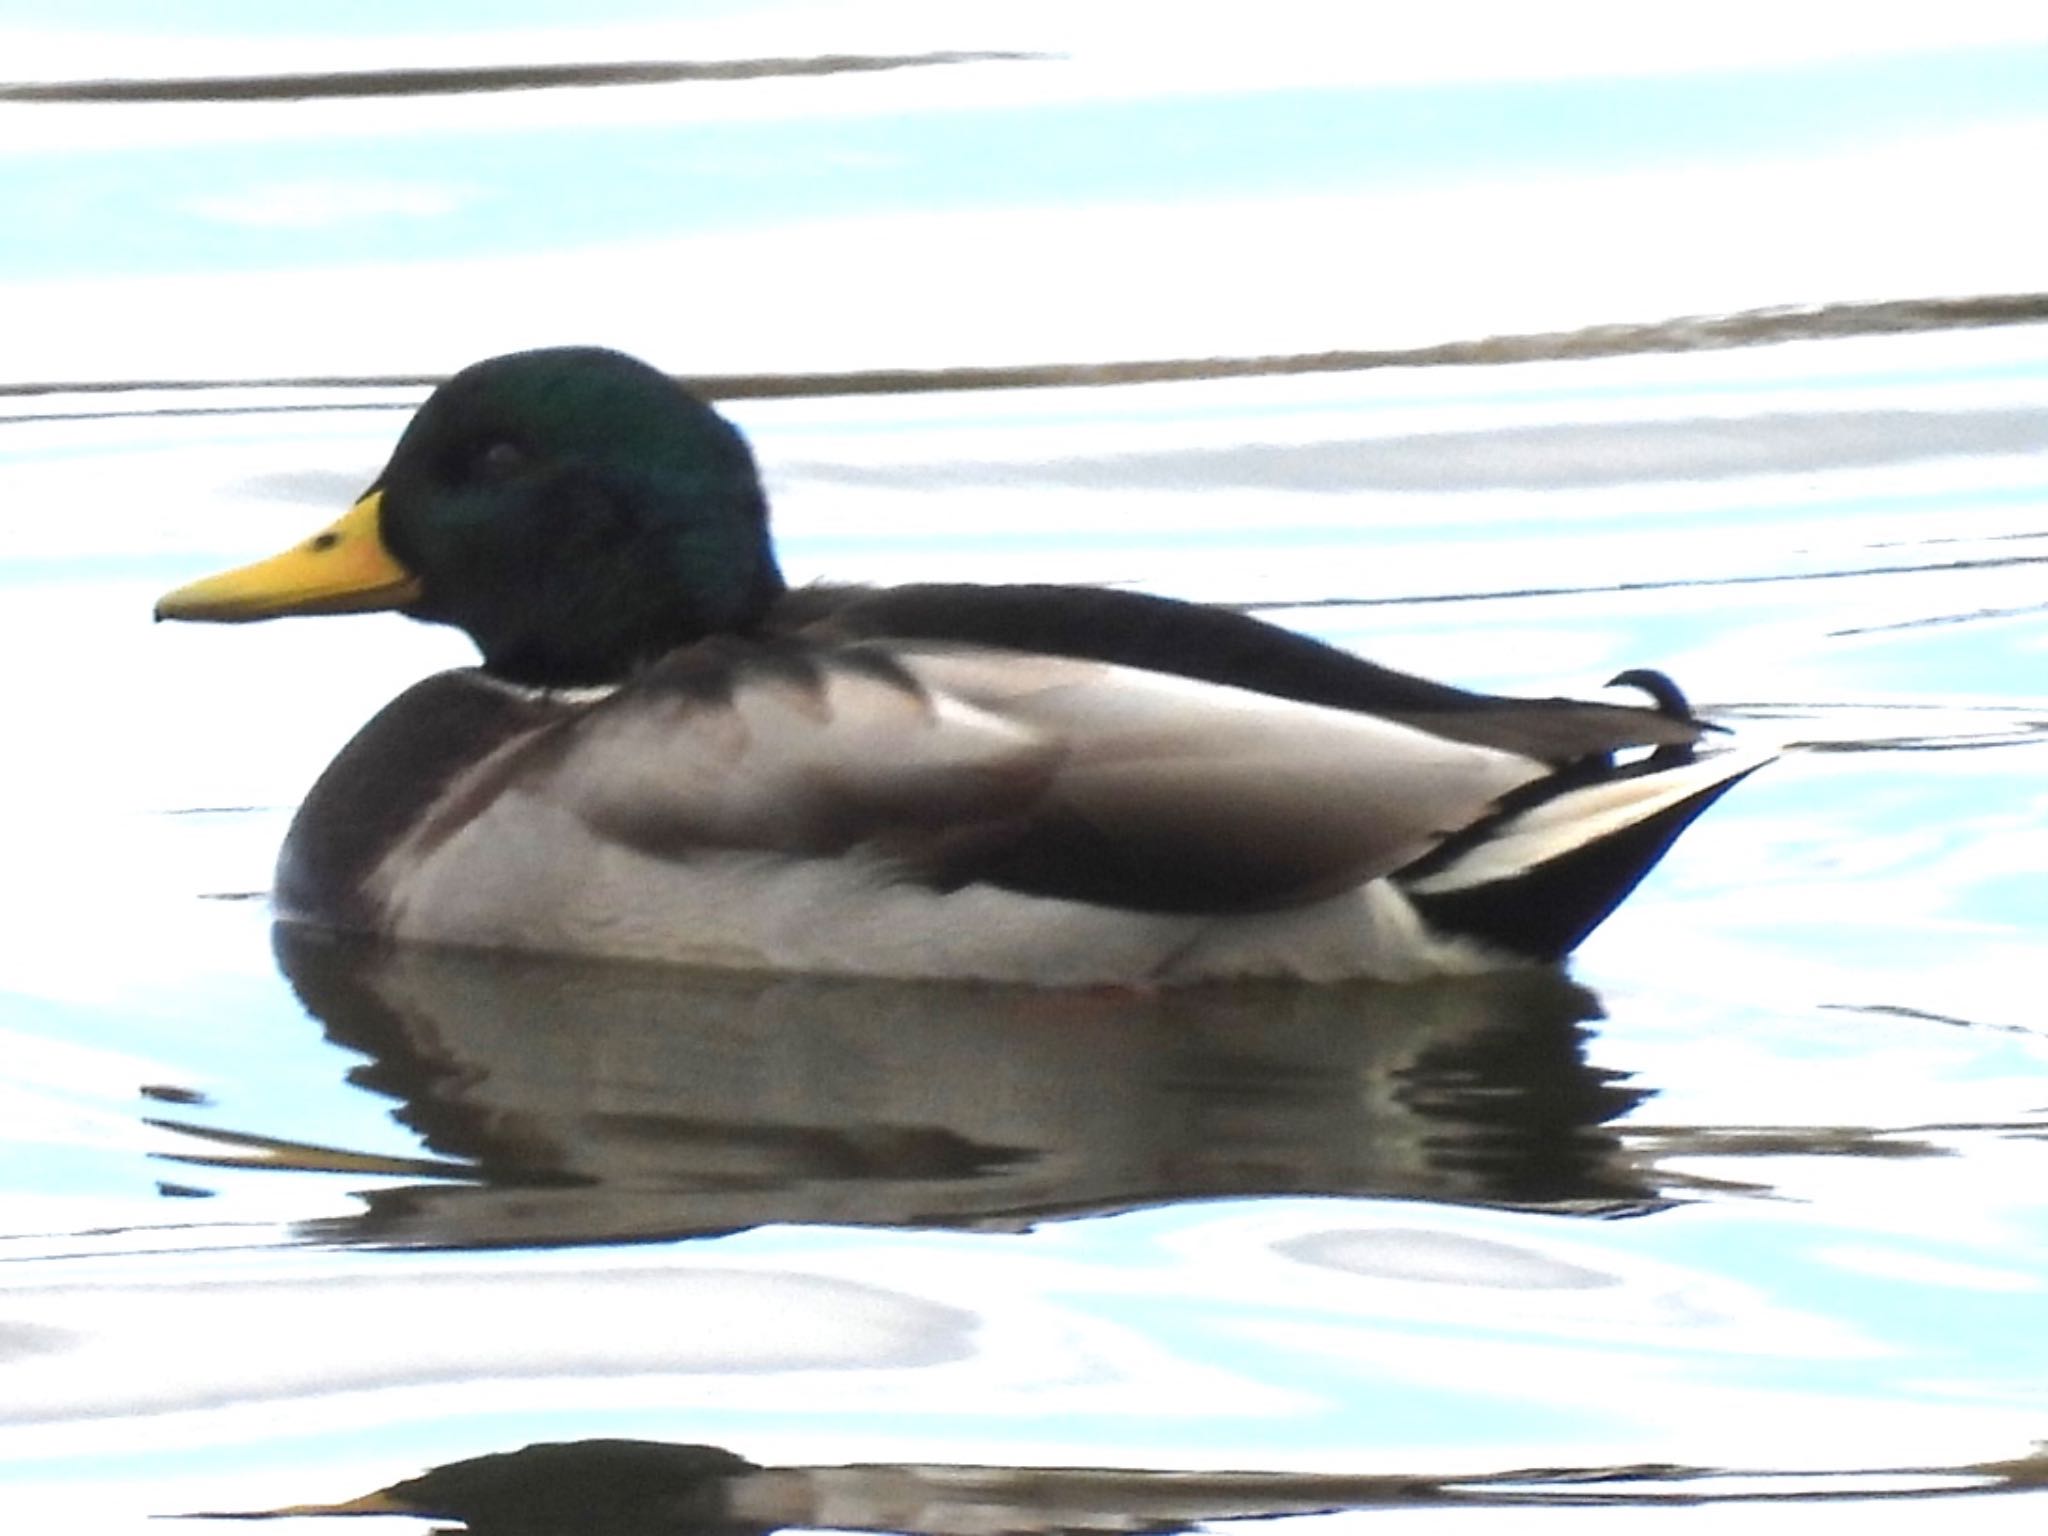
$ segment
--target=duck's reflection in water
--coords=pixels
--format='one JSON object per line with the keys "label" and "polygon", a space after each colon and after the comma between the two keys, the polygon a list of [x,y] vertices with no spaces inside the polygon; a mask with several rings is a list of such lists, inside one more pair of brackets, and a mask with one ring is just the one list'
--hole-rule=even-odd
{"label": "duck's reflection in water", "polygon": [[2048,1456],[1960,1466],[1801,1473],[1667,1466],[1528,1468],[1463,1476],[1367,1475],[885,1464],[766,1468],[717,1447],[623,1440],[545,1444],[459,1461],[345,1503],[213,1516],[227,1518],[382,1514],[458,1520],[471,1536],[756,1536],[786,1528],[902,1533],[909,1536],[1051,1536],[1055,1533],[1178,1533],[1209,1522],[1417,1506],[1693,1506],[1716,1503],[1890,1501],[2039,1491],[2048,1481]]}
{"label": "duck's reflection in water", "polygon": [[433,1176],[367,1192],[363,1215],[320,1225],[321,1238],[458,1247],[668,1238],[779,1222],[1011,1229],[1042,1219],[1218,1196],[1340,1193],[1558,1209],[1632,1210],[1656,1203],[1656,1192],[1605,1125],[1648,1095],[1584,1060],[1584,1023],[1599,1011],[1591,993],[1543,969],[1409,985],[1235,985],[1139,992],[1086,992],[684,971],[376,945],[280,926],[277,951],[293,986],[333,1039],[370,1057],[349,1078],[400,1103],[395,1113],[440,1160],[396,1162],[185,1124],[221,1150],[187,1160]]}

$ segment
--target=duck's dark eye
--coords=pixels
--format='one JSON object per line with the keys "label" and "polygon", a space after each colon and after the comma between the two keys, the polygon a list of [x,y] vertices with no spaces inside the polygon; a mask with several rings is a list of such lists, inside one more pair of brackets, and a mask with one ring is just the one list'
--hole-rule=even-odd
{"label": "duck's dark eye", "polygon": [[470,472],[472,479],[486,483],[501,483],[519,474],[528,466],[529,460],[525,451],[514,442],[498,440],[488,444],[471,459]]}

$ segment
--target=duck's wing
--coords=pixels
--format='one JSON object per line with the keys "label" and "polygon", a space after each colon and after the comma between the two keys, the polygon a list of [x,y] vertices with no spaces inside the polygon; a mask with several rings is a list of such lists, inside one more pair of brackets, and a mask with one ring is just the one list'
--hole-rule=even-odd
{"label": "duck's wing", "polygon": [[1540,760],[1433,734],[1399,722],[1128,667],[967,647],[716,641],[680,652],[586,714],[554,743],[539,788],[605,837],[662,857],[709,847],[805,857],[873,851],[905,878],[943,887],[982,881],[1026,892],[1157,911],[1243,911],[1307,901],[1402,867],[1489,812],[1504,794],[1549,772]]}
{"label": "duck's wing", "polygon": [[785,595],[774,619],[786,631],[849,639],[950,642],[1109,663],[1397,721],[1439,736],[1562,765],[1636,746],[1680,746],[1696,741],[1707,727],[1678,710],[1636,708],[1560,698],[1526,699],[1472,692],[1374,664],[1346,651],[1236,611],[1130,591],[1057,585],[924,584],[890,588],[812,586]]}
{"label": "duck's wing", "polygon": [[828,856],[867,843],[908,844],[1023,814],[1043,796],[1059,765],[1060,745],[1029,729],[926,686],[881,649],[715,638],[677,652],[589,710],[556,740],[540,789],[608,837],[658,855],[713,848]]}

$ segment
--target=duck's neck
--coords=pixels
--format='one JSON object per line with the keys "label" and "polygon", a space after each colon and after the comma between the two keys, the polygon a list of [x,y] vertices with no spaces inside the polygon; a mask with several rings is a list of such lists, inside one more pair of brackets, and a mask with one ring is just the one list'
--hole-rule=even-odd
{"label": "duck's neck", "polygon": [[498,678],[530,688],[558,689],[605,686],[620,683],[677,649],[721,634],[744,635],[757,631],[786,587],[772,556],[765,555],[744,585],[736,585],[707,601],[708,594],[693,593],[688,601],[621,594],[617,601],[586,608],[558,623],[545,614],[534,614],[534,623],[505,629],[484,646],[484,669]]}

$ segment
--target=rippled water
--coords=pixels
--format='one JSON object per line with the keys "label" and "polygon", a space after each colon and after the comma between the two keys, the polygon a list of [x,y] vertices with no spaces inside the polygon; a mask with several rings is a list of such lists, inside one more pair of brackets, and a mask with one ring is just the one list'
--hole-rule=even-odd
{"label": "rippled water", "polygon": [[[1091,1528],[1333,1508],[1394,1522],[1584,1520],[1531,1505],[1727,1503],[1730,1526],[1855,1496],[1859,1524],[1965,1496],[1986,1530],[2037,1520],[2031,1447],[2048,1426],[2041,1330],[2048,1077],[2038,1000],[2048,699],[2041,691],[2048,331],[2023,329],[1633,360],[999,393],[738,402],[768,470],[792,575],[1127,581],[1260,609],[1391,661],[1501,689],[1592,685],[1629,663],[1666,665],[1739,733],[1793,749],[1702,822],[1571,970],[1412,987],[1224,988],[1142,997],[733,977],[379,950],[267,931],[268,861],[300,788],[376,702],[462,645],[391,617],[220,631],[151,628],[149,599],[169,582],[308,526],[373,470],[413,394],[219,394],[197,415],[49,397],[5,425],[10,506],[90,505],[91,517],[16,519],[0,619],[14,671],[5,983],[9,1105],[0,1272],[6,1498],[54,1527],[121,1530],[145,1514],[336,1504],[440,1466],[548,1441],[713,1444],[771,1468],[879,1462],[861,1481],[629,1460],[593,1442],[540,1479],[593,1511],[591,1487],[686,1486],[780,1520],[902,1530]],[[1129,1478],[1023,1477],[1026,1466],[1131,1468]]]}
{"label": "rippled water", "polygon": [[[349,38],[223,1],[219,34],[165,35],[101,0],[53,32],[1,26],[0,638],[10,716],[0,786],[0,1527],[139,1534],[158,1515],[267,1512],[309,1536],[379,1489],[353,1530],[628,1533],[809,1527],[924,1533],[1172,1530],[1255,1516],[1432,1529],[2039,1529],[2048,1501],[2048,1036],[2038,982],[2048,925],[2048,336],[2025,178],[2040,161],[2041,28],[1969,33],[1922,55],[1880,16],[1838,57],[1782,15],[1712,70],[1643,34],[1434,21],[1363,51],[1287,4],[1208,34],[1049,5],[805,13],[735,2],[680,22],[632,3],[501,6],[504,37],[360,8]],[[355,726],[412,679],[470,658],[461,639],[386,616],[231,630],[149,625],[158,592],[324,524],[372,475],[429,378],[485,352],[573,337],[628,345],[704,379],[757,444],[791,578],[1108,581],[1246,607],[1399,666],[1499,691],[1582,691],[1633,665],[1670,670],[1704,711],[1786,755],[1715,807],[1569,969],[1404,987],[1223,987],[1143,995],[746,977],[418,952],[271,931],[264,895],[290,809]]]}

